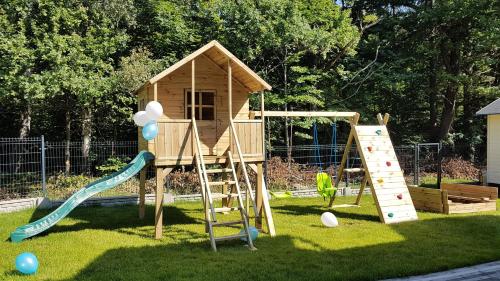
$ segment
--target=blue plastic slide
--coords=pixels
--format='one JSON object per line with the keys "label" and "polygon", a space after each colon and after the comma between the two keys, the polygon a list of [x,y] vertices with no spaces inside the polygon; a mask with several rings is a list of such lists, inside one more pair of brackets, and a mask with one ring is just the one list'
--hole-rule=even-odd
{"label": "blue plastic slide", "polygon": [[124,182],[141,171],[141,169],[145,167],[147,163],[154,159],[154,155],[152,153],[145,151],[141,151],[130,163],[118,171],[89,184],[75,193],[58,208],[46,216],[36,221],[20,227],[13,232],[12,232],[10,237],[12,242],[19,242],[25,239],[36,235],[48,229],[65,217],[75,208],[84,201],[96,194],[112,188]]}

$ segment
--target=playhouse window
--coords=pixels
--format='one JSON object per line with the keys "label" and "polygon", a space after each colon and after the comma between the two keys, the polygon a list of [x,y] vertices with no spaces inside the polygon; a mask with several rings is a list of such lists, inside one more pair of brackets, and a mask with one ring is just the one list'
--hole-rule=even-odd
{"label": "playhouse window", "polygon": [[[207,90],[195,91],[195,120],[215,120],[215,92]],[[187,120],[191,118],[191,91],[187,90],[185,92],[186,110],[185,115]]]}

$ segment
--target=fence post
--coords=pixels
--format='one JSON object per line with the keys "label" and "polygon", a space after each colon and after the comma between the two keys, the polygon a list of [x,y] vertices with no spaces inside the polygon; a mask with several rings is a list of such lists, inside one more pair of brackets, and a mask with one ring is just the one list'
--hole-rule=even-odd
{"label": "fence post", "polygon": [[419,145],[418,143],[414,145],[414,185],[419,185]]}
{"label": "fence post", "polygon": [[41,138],[41,165],[42,183],[42,191],[45,198],[47,196],[46,183],[46,170],[45,144],[44,135],[42,135]]}
{"label": "fence post", "polygon": [[437,167],[438,171],[437,172],[437,187],[439,190],[441,186],[442,174],[442,144],[440,141],[438,144],[438,153],[437,162],[438,160]]}

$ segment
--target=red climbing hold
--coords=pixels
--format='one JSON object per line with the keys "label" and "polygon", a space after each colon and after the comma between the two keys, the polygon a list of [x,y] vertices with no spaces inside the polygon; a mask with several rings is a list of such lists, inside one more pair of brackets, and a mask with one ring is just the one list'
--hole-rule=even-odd
{"label": "red climbing hold", "polygon": [[367,148],[369,152],[372,152],[373,148],[370,146],[367,147]]}
{"label": "red climbing hold", "polygon": [[386,164],[389,168],[391,166],[391,162],[389,161],[387,161]]}
{"label": "red climbing hold", "polygon": [[403,197],[403,195],[402,194],[398,194],[397,197],[400,201]]}

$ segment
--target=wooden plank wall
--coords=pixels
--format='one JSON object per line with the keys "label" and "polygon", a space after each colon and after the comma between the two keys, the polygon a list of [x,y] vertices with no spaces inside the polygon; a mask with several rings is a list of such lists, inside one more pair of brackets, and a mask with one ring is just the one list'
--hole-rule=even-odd
{"label": "wooden plank wall", "polygon": [[[234,124],[243,154],[245,156],[258,156],[263,155],[262,138],[262,124],[261,120],[251,120],[245,121],[239,120],[235,120]],[[236,150],[233,143],[231,150],[234,154]]]}
{"label": "wooden plank wall", "polygon": [[467,197],[478,198],[488,198],[491,200],[496,200],[498,197],[498,189],[495,187],[479,186],[475,185],[459,184],[444,184],[440,185],[442,190],[447,190],[449,195],[454,195]]}
{"label": "wooden plank wall", "polygon": [[435,189],[419,187],[409,186],[408,188],[414,205],[416,209],[426,211],[437,212],[442,213],[444,212],[444,208],[442,195],[442,191],[438,189]]}
{"label": "wooden plank wall", "polygon": [[[202,144],[202,150],[208,155],[223,155],[229,146],[229,116],[227,90],[227,74],[217,65],[205,57],[201,56],[196,59],[196,65],[195,69],[196,73],[196,90],[215,90],[216,94],[215,108],[216,112],[215,121],[198,121],[198,127]],[[176,119],[185,119],[185,90],[191,88],[191,64],[186,64],[168,76],[158,82],[158,99],[164,108],[164,115],[163,119],[167,120]],[[233,118],[238,119],[248,119],[249,107],[249,95],[248,90],[235,81],[233,81]],[[169,134],[164,137],[166,138],[172,137],[170,131],[163,131]],[[158,156],[162,157],[163,150]]]}

